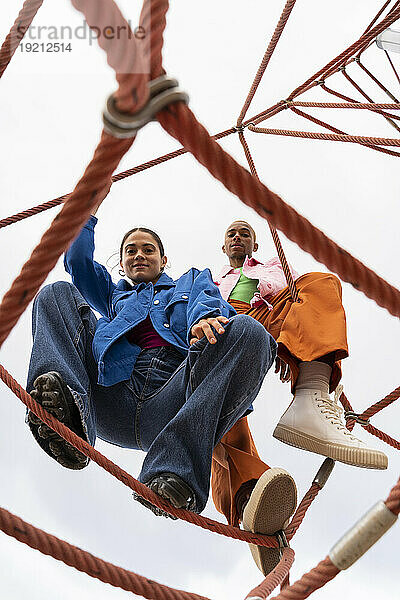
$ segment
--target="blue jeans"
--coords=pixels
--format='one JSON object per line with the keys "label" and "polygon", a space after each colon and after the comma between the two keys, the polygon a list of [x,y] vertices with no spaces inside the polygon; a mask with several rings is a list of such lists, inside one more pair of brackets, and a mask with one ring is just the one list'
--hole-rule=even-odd
{"label": "blue jeans", "polygon": [[207,502],[213,449],[223,436],[248,409],[257,395],[263,380],[276,355],[276,342],[257,321],[245,315],[235,315],[225,327],[225,333],[219,336],[216,344],[210,344],[205,337],[191,346],[186,358],[172,347],[162,347],[143,350],[137,359],[130,379],[108,387],[97,385],[97,366],[92,353],[92,343],[96,325],[96,318],[86,301],[72,284],[61,281],[43,288],[35,299],[33,310],[33,346],[29,369],[27,389],[31,390],[36,377],[49,371],[58,371],[73,393],[89,443],[94,445],[96,437],[119,446],[147,451],[139,478],[144,484],[161,473],[169,472],[180,476],[192,490],[196,499],[196,512],[201,512]]}

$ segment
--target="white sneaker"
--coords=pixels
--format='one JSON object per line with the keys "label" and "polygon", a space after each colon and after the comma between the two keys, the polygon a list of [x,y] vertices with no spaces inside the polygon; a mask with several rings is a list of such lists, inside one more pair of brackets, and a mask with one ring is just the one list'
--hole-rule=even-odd
{"label": "white sneaker", "polygon": [[[297,502],[297,492],[294,480],[283,468],[269,468],[258,480],[244,509],[242,525],[245,530],[268,535],[272,535],[286,527],[288,520],[294,512]],[[266,576],[274,569],[281,559],[281,552],[279,548],[270,548],[249,544],[253,558],[261,572]]]}
{"label": "white sneaker", "polygon": [[342,418],[343,409],[339,406],[337,402],[330,399],[329,395],[319,391],[302,389],[296,392],[293,400],[286,411],[282,416],[274,431],[273,436],[283,442],[296,447],[329,457],[335,460],[360,467],[375,469],[386,469],[388,464],[388,458],[383,452],[367,447],[365,443],[357,438],[346,428]]}

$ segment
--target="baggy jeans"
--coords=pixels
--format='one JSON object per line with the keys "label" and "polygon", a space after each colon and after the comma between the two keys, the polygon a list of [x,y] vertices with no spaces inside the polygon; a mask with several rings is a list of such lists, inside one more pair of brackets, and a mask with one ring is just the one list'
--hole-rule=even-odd
{"label": "baggy jeans", "polygon": [[72,284],[61,281],[46,286],[38,293],[33,306],[33,346],[28,375],[27,390],[31,390],[36,377],[49,371],[58,371],[72,392],[80,414],[85,433],[90,444],[95,445],[96,436],[118,446],[147,451],[138,480],[148,483],[153,477],[166,472],[177,474],[193,491],[196,501],[195,511],[200,512],[205,508],[209,492],[212,453],[215,446],[238,419],[245,414],[258,394],[261,384],[276,355],[276,342],[258,322],[245,315],[235,315],[225,327],[225,333],[217,336],[217,344],[211,344],[204,337],[191,346],[186,358],[173,347],[160,347],[143,350],[137,359],[130,379],[108,387],[97,384],[97,365],[92,352],[92,343],[97,320],[85,299]]}

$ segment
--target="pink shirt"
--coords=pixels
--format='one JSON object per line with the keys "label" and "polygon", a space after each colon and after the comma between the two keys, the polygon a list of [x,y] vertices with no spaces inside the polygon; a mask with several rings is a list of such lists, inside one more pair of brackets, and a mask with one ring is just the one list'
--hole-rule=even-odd
{"label": "pink shirt", "polygon": [[[285,277],[279,258],[275,257],[263,263],[253,258],[246,257],[243,267],[243,274],[249,278],[258,280],[257,291],[252,298],[250,303],[252,307],[261,305],[263,302],[271,309],[272,307],[269,301],[283,289],[287,284]],[[215,281],[223,298],[228,300],[231,293],[240,278],[240,268],[236,269],[227,264],[222,269]],[[298,273],[290,266],[291,273],[295,281],[299,277]]]}

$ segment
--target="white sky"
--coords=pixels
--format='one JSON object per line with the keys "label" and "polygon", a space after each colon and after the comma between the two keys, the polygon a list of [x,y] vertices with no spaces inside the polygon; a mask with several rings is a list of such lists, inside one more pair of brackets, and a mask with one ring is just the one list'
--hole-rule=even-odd
{"label": "white sky", "polygon": [[[216,600],[243,598],[262,579],[245,544],[214,535],[183,522],[158,519],[132,500],[130,491],[94,464],[77,473],[64,470],[40,450],[24,423],[24,407],[3,384],[0,406],[0,478],[2,482],[1,505],[29,522],[111,562],[171,586],[202,594]],[[1,82],[1,218],[71,191],[89,162],[101,132],[101,112],[106,96],[115,89],[115,79],[98,47],[73,39],[71,54],[17,53]],[[246,134],[262,181],[329,235],[389,281],[398,286],[399,160],[356,145],[256,135]],[[117,248],[123,232],[135,225],[146,225],[161,233],[170,260],[172,276],[177,276],[191,266],[211,267],[215,273],[224,262],[220,248],[225,227],[235,218],[244,218],[253,223],[260,241],[259,257],[268,258],[275,252],[265,222],[231,195],[188,155],[116,184],[100,210],[96,238],[97,259],[104,263]],[[284,2],[223,0],[192,3],[176,0],[169,11],[164,53],[166,70],[190,93],[190,106],[212,134],[234,124]],[[249,113],[249,117],[280,99],[360,35],[382,3],[375,0],[325,2],[299,0]],[[399,454],[358,428],[356,433],[389,455],[389,470],[379,473],[338,464],[328,484],[315,502],[292,545],[296,553],[292,581],[319,562],[337,540],[375,501],[385,498],[399,476]],[[355,411],[366,408],[398,386],[398,320],[344,283],[344,303],[347,313],[351,356],[345,361],[343,384]],[[65,600],[81,596],[87,600],[128,598],[130,594],[99,582],[0,534],[0,598]],[[306,491],[323,459],[281,444],[270,436],[291,395],[272,373],[266,378],[250,421],[259,452],[268,464],[285,467],[297,480],[300,497]],[[397,574],[399,530],[396,526],[359,562],[313,596],[322,600],[344,597],[399,599]],[[3,295],[58,211],[54,209],[1,231],[0,291]],[[26,311],[1,350],[1,362],[24,386],[31,344],[30,310]],[[314,113],[342,128],[358,134],[393,137],[399,134],[379,117],[353,111],[318,112]],[[118,172],[178,147],[155,123],[141,132]],[[82,20],[66,0],[45,2],[34,24],[80,26]],[[98,442],[98,449],[133,474],[138,474],[143,455]],[[364,61],[395,93],[400,94],[383,53],[373,46]],[[289,260],[299,272],[326,269],[282,236]],[[375,417],[372,423],[398,438],[398,406],[394,405]],[[7,0],[0,4],[0,39],[4,39],[17,14],[19,3]],[[274,127],[310,128],[307,122],[282,113],[269,123]],[[234,135],[222,141],[223,146],[245,165],[238,139]],[[119,1],[126,17],[136,24],[140,2]],[[387,101],[356,69],[354,75],[377,101]],[[338,75],[329,82],[345,93],[360,98]],[[47,281],[67,278],[60,263]],[[210,501],[204,514],[222,520]],[[333,100],[318,91],[308,97]],[[400,68],[399,55],[390,55]]]}

